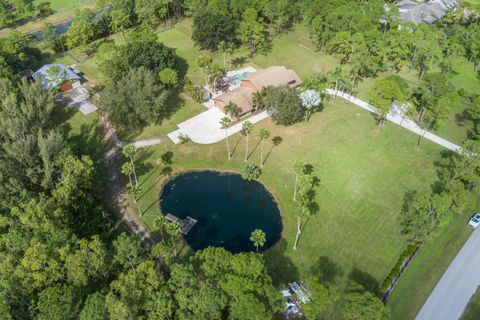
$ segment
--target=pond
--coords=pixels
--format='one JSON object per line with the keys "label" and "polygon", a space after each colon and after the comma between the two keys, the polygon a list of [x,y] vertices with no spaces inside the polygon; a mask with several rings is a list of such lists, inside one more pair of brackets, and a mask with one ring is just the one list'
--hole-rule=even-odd
{"label": "pond", "polygon": [[235,253],[255,250],[254,246],[249,239],[252,231],[260,228],[266,235],[266,242],[263,250],[267,249],[273,245],[280,239],[282,231],[282,223],[279,210],[275,201],[272,196],[261,183],[256,181],[246,182],[239,174],[227,173],[222,173],[214,171],[204,171],[200,172],[189,172],[178,175],[166,183],[162,191],[160,202],[161,211],[165,214],[171,214],[182,219],[190,216],[198,221],[191,231],[184,237],[193,250],[199,250],[211,246],[219,246]]}

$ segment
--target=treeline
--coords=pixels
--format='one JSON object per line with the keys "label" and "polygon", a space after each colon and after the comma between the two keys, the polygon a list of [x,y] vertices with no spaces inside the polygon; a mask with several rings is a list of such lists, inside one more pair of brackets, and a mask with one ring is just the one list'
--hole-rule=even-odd
{"label": "treeline", "polygon": [[8,27],[13,24],[16,20],[23,19],[41,18],[53,14],[54,11],[50,8],[50,3],[46,1],[39,3],[33,0],[2,0],[0,3],[0,28]]}
{"label": "treeline", "polygon": [[18,32],[14,31],[9,37],[0,38],[0,77],[12,78],[17,76],[19,72],[29,67],[37,61],[41,57],[41,52],[37,49],[31,46],[31,40],[27,37]]}
{"label": "treeline", "polygon": [[222,249],[206,249],[184,260],[177,257],[169,236],[151,248],[143,246],[137,236],[120,233],[117,222],[99,200],[100,179],[98,170],[90,158],[75,148],[57,122],[62,109],[39,85],[0,79],[0,206],[0,314],[2,319],[80,319],[84,320],[123,319],[270,319],[283,308],[279,295],[266,271],[263,256],[254,253],[232,254]]}
{"label": "treeline", "polygon": [[271,37],[292,27],[293,23],[302,21],[306,24],[310,37],[320,50],[333,55],[339,59],[342,66],[347,69],[354,84],[364,77],[374,77],[380,72],[386,71],[399,72],[403,67],[416,68],[421,79],[427,72],[439,69],[444,73],[453,72],[456,62],[463,58],[473,63],[476,68],[480,60],[480,26],[474,15],[464,16],[461,11],[450,12],[442,19],[433,25],[406,23],[400,23],[398,10],[394,4],[385,5],[384,1],[379,0],[364,2],[347,0],[265,1],[225,1],[191,0],[185,2],[186,14],[193,16],[193,39],[198,46],[204,49],[224,51],[220,44],[224,42],[234,45],[244,45],[249,48],[251,54],[268,50]]}
{"label": "treeline", "polygon": [[376,76],[379,71],[388,71],[399,72],[403,67],[416,68],[420,79],[426,73],[440,68],[443,73],[453,72],[456,62],[462,58],[469,59],[476,67],[480,60],[480,26],[477,21],[469,17],[465,17],[461,12],[449,12],[446,17],[431,25],[424,24],[400,23],[399,18],[399,12],[395,5],[385,6],[383,1],[370,1],[366,3],[354,2],[346,0],[334,0],[320,1],[312,0],[306,8],[304,18],[312,38],[321,50],[325,51],[339,58],[342,65],[348,65],[351,76],[355,83],[359,78]]}
{"label": "treeline", "polygon": [[[121,32],[124,36],[126,30],[132,27],[138,26],[143,29],[147,29],[151,30],[168,21],[174,18],[179,18],[183,12],[183,1],[147,0],[97,0],[98,12],[91,9],[84,9],[77,11],[76,15],[66,34],[59,37],[55,36],[51,31],[53,26],[49,25],[45,26],[44,32],[48,41],[57,52],[62,52],[72,48],[89,44],[96,40],[104,38],[114,33]],[[95,44],[87,49],[88,52],[96,51]]]}
{"label": "treeline", "polygon": [[[334,55],[349,74],[354,84],[361,79],[367,77],[374,77],[380,72],[390,71],[397,72],[405,67],[417,69],[420,79],[427,72],[439,70],[445,73],[454,71],[456,63],[463,58],[473,63],[476,68],[480,60],[480,26],[475,14],[466,15],[462,10],[452,11],[433,25],[406,23],[400,22],[398,10],[394,4],[385,5],[384,1],[378,0],[365,2],[346,0],[255,0],[233,1],[199,0],[171,1],[153,0],[98,0],[99,13],[88,9],[80,11],[66,35],[62,36],[58,50],[82,46],[116,32],[123,32],[130,27],[137,26],[147,29],[153,29],[171,19],[189,16],[193,18],[192,40],[202,49],[230,52],[240,45],[247,46],[251,55],[269,50],[272,37],[291,29],[295,23],[302,22],[306,25],[311,39],[321,51]],[[96,51],[94,46],[87,51]]]}
{"label": "treeline", "polygon": [[406,194],[401,219],[403,233],[409,237],[409,241],[414,244],[421,243],[430,237],[438,228],[447,224],[454,214],[458,214],[466,210],[476,207],[480,180],[480,160],[479,156],[480,148],[480,142],[477,140],[468,140],[463,144],[461,153],[446,153],[438,163],[438,171],[439,181],[432,188],[434,192],[428,191],[419,192],[417,191],[411,191]]}

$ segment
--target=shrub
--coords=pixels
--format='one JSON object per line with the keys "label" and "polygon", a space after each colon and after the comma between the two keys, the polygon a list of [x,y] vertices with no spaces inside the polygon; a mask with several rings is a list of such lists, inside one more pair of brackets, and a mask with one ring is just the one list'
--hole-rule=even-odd
{"label": "shrub", "polygon": [[286,126],[291,125],[304,119],[306,110],[302,105],[302,102],[296,90],[288,86],[282,86],[280,87],[265,87],[262,91],[262,100],[261,104],[264,105],[276,123]]}

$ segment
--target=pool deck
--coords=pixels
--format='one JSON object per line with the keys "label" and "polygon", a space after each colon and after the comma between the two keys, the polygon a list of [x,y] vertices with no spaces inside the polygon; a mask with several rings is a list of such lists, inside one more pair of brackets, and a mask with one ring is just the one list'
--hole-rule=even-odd
{"label": "pool deck", "polygon": [[196,224],[197,220],[188,216],[184,219],[181,219],[171,214],[167,214],[165,217],[167,220],[178,225],[180,230],[181,235],[187,235]]}

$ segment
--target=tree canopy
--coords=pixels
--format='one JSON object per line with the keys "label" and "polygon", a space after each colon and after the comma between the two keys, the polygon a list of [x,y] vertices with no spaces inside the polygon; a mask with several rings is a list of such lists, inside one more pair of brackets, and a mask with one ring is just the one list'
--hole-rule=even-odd
{"label": "tree canopy", "polygon": [[236,29],[237,27],[235,21],[228,17],[214,12],[213,13],[206,10],[203,10],[195,15],[193,22],[192,38],[196,45],[203,49],[215,51],[217,49],[222,41],[227,43],[232,41],[236,36]]}
{"label": "tree canopy", "polygon": [[156,34],[146,31],[138,32],[132,31],[127,36],[125,44],[120,46],[105,44],[107,50],[105,50],[107,54],[102,55],[100,63],[100,67],[104,73],[113,79],[117,80],[125,76],[129,70],[143,67],[157,74],[165,68],[169,68],[178,72],[177,61],[177,57],[173,50],[158,42]]}
{"label": "tree canopy", "polygon": [[267,87],[263,88],[260,95],[261,97],[261,103],[268,111],[271,115],[273,120],[277,123],[286,126],[291,125],[304,119],[306,111],[302,104],[302,101],[295,89],[287,86],[283,86],[279,87]]}
{"label": "tree canopy", "polygon": [[133,129],[151,123],[159,123],[173,111],[167,102],[170,92],[160,84],[158,77],[154,72],[143,67],[136,69],[131,69],[117,81],[110,81],[102,92],[101,103],[109,117],[119,128],[128,128]]}

